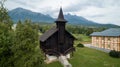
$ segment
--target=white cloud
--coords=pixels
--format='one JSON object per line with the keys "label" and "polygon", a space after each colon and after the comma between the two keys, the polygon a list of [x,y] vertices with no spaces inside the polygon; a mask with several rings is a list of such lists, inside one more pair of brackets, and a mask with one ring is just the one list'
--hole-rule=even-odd
{"label": "white cloud", "polygon": [[75,14],[79,16],[82,16],[90,20],[95,21],[101,23],[110,23],[120,25],[119,21],[120,22],[119,16],[120,18],[120,6],[119,8],[120,4],[120,0],[7,0],[6,5],[6,6],[9,10],[19,7],[25,8],[36,12],[40,12],[45,14],[49,14],[54,17],[56,17],[58,14],[58,12],[61,5],[63,8],[64,13],[68,13]]}
{"label": "white cloud", "polygon": [[101,23],[107,23],[116,24],[120,25],[119,21],[120,22],[119,16],[120,18],[120,14],[119,11],[120,13],[120,8],[118,7],[111,6],[111,7],[100,8],[94,7],[88,7],[87,9],[83,10],[80,11],[75,14],[77,14],[82,16],[93,21],[95,21]]}

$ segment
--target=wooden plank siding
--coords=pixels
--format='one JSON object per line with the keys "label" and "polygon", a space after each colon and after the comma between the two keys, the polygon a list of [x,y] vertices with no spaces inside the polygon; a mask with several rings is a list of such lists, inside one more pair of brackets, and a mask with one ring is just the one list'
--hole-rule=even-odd
{"label": "wooden plank siding", "polygon": [[99,48],[103,48],[113,50],[120,51],[120,36],[113,36],[115,37],[111,36],[92,36],[92,46],[99,47]]}

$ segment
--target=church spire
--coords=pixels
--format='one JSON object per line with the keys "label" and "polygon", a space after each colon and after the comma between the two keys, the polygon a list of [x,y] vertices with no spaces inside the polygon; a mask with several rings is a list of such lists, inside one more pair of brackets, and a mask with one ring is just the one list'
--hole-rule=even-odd
{"label": "church spire", "polygon": [[63,13],[62,8],[60,8],[59,14],[57,20],[56,21],[66,22],[66,19],[65,21]]}

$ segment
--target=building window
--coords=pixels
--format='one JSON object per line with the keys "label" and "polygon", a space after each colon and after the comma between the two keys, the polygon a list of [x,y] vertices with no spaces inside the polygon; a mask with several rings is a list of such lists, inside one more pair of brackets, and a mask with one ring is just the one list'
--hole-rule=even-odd
{"label": "building window", "polygon": [[110,37],[108,37],[108,41],[110,41]]}
{"label": "building window", "polygon": [[96,47],[99,47],[99,45],[100,44],[96,43]]}
{"label": "building window", "polygon": [[114,42],[117,42],[117,38],[115,36],[114,38]]}
{"label": "building window", "polygon": [[106,39],[104,38],[106,37],[102,37],[102,40]]}
{"label": "building window", "polygon": [[98,38],[100,37],[96,37],[96,40],[100,39]]}
{"label": "building window", "polygon": [[110,48],[110,44],[108,44],[108,48]]}
{"label": "building window", "polygon": [[104,48],[105,46],[105,44],[102,44],[101,47]]}

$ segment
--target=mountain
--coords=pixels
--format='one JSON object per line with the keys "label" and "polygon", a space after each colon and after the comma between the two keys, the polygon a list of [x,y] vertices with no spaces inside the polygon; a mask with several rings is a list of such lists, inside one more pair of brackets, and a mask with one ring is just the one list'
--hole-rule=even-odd
{"label": "mountain", "polygon": [[[29,10],[21,8],[18,8],[14,9],[8,12],[10,16],[13,20],[13,21],[17,22],[19,20],[25,21],[23,20],[27,19],[31,19],[33,23],[34,22],[50,22],[48,23],[54,22],[55,19],[48,15],[45,15],[41,13],[33,12]],[[80,16],[68,14],[66,16],[65,14],[65,19],[68,20],[69,23],[72,24],[78,25],[91,26],[102,27],[100,26],[107,27],[120,27],[120,26],[115,25],[111,24],[100,24],[93,21],[88,20],[85,18]]]}
{"label": "mountain", "polygon": [[66,16],[65,14],[65,19],[70,21],[67,21],[72,24],[79,25],[90,26],[103,27],[120,27],[120,26],[112,24],[103,24],[97,23],[93,21],[91,21],[83,17],[75,15],[67,14]]}
{"label": "mountain", "polygon": [[48,15],[40,14],[42,13],[33,12],[29,10],[21,8],[18,8],[14,9],[8,12],[8,13],[12,20],[14,20],[16,23],[18,20],[22,20],[22,21],[26,19],[30,19],[34,22],[53,22],[55,20],[53,18]]}
{"label": "mountain", "polygon": [[90,21],[80,16],[68,14],[66,16],[65,14],[65,19],[70,21],[67,22],[70,22],[72,24],[76,24],[87,25],[85,24],[91,25],[95,25],[99,24],[92,21]]}

